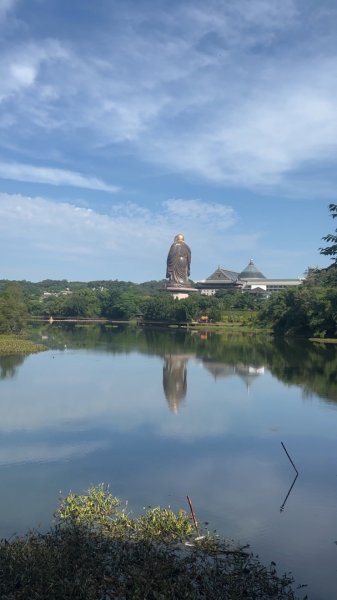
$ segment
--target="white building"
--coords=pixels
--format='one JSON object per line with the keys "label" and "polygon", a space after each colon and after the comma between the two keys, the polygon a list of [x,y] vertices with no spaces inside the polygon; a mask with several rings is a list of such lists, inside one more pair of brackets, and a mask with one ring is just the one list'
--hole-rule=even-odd
{"label": "white building", "polygon": [[196,287],[200,290],[202,294],[209,295],[214,295],[217,291],[226,289],[231,291],[240,290],[243,292],[258,293],[267,296],[274,292],[280,291],[287,288],[295,287],[302,284],[304,278],[290,279],[268,279],[258,270],[252,258],[245,269],[239,273],[225,269],[219,266],[206,280],[196,282]]}

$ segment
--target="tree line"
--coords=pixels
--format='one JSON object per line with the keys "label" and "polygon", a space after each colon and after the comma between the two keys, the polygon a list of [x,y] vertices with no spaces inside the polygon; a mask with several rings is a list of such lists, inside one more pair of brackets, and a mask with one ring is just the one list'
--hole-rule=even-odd
{"label": "tree line", "polygon": [[[35,283],[25,281],[17,282],[0,281],[0,333],[11,332],[16,333],[22,329],[29,318],[34,317],[85,318],[129,321],[135,319],[153,322],[187,322],[196,321],[206,314],[210,321],[217,322],[235,320],[241,311],[249,314],[249,323],[270,328],[277,335],[300,335],[318,337],[337,337],[337,229],[334,234],[329,234],[322,238],[331,245],[320,249],[321,254],[330,256],[333,261],[331,266],[325,269],[310,271],[302,286],[272,294],[269,298],[239,291],[218,291],[213,297],[195,293],[182,300],[175,299],[165,291],[165,280],[146,282],[142,284],[117,281],[100,281],[87,283],[49,280]],[[329,209],[332,217],[337,218],[337,204],[330,204]]]}
{"label": "tree line", "polygon": [[223,320],[225,313],[228,321],[228,313],[232,314],[234,319],[238,319],[238,313],[247,312],[253,313],[261,302],[260,298],[238,292],[221,293],[215,296],[208,296],[195,293],[187,298],[180,300],[176,299],[164,289],[160,290],[154,289],[145,291],[142,287],[138,289],[122,282],[113,285],[112,282],[103,282],[108,285],[100,285],[89,287],[85,283],[80,287],[74,287],[69,282],[66,290],[63,285],[63,291],[52,292],[45,297],[40,290],[32,289],[28,282],[6,282],[1,286],[0,297],[0,333],[20,331],[29,318],[83,318],[128,321],[136,319],[143,321],[169,323],[175,323],[196,321],[206,314],[209,321],[217,322]]}
{"label": "tree line", "polygon": [[176,323],[197,321],[206,314],[210,322],[242,321],[244,315],[246,323],[270,329],[277,335],[303,335],[309,337],[337,337],[337,266],[312,275],[299,287],[275,293],[267,299],[253,294],[238,292],[222,292],[212,296],[194,294],[185,299],[177,300],[165,291],[145,294],[139,291],[123,291],[117,288],[105,289],[95,289],[84,287],[65,295],[54,295],[45,297],[27,294],[18,283],[8,282],[0,293],[0,333],[21,331],[29,318],[79,318],[104,319],[122,321],[138,320],[151,322]]}

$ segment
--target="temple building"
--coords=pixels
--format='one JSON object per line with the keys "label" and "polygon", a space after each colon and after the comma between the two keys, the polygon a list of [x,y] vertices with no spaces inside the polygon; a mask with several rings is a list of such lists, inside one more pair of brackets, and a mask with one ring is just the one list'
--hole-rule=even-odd
{"label": "temple building", "polygon": [[290,279],[267,279],[256,266],[252,258],[248,265],[240,273],[225,269],[219,266],[211,275],[204,280],[196,282],[196,286],[202,294],[209,295],[214,295],[217,291],[222,290],[240,291],[244,292],[255,293],[267,296],[274,292],[280,291],[286,288],[294,287],[302,284],[304,278]]}

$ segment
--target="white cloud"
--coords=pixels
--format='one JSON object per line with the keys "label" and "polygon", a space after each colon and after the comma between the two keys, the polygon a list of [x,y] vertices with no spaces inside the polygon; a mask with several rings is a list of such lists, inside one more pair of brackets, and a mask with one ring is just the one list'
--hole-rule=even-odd
{"label": "white cloud", "polygon": [[131,15],[129,7],[120,7],[112,16],[107,9],[105,22],[99,30],[93,27],[89,35],[78,44],[76,35],[58,39],[33,39],[23,36],[19,43],[6,45],[0,63],[0,97],[2,101],[2,114],[0,124],[9,139],[11,131],[16,138],[22,129],[27,137],[47,132],[53,136],[53,149],[65,154],[64,137],[77,147],[85,143],[89,149],[114,145],[125,144],[143,160],[219,183],[248,187],[286,185],[292,175],[310,165],[311,173],[323,158],[335,164],[337,131],[337,68],[336,45],[332,34],[322,37],[320,28],[337,18],[333,12],[317,11],[317,23],[303,3],[291,0],[280,3],[276,0],[238,0],[226,3],[193,1],[175,5],[168,15],[158,4],[154,12],[153,5],[135,7]]}
{"label": "white cloud", "polygon": [[[13,126],[6,116],[7,108],[18,122],[25,118],[25,127],[72,132],[76,136],[91,132],[85,143],[103,145],[125,141],[133,144],[142,157],[180,171],[188,171],[213,181],[251,185],[273,183],[308,160],[314,160],[324,152],[330,156],[335,132],[336,66],[324,56],[319,67],[311,56],[296,56],[295,67],[292,51],[285,57],[277,52],[277,45],[289,31],[300,27],[300,14],[294,1],[241,0],[221,6],[213,1],[207,7],[201,2],[188,2],[173,9],[169,15],[158,8],[154,13],[143,6],[125,21],[123,7],[116,13],[114,35],[101,30],[99,46],[94,32],[80,48],[76,46],[76,38],[66,41],[50,40],[22,42],[17,48],[8,47],[0,66],[1,82],[0,91],[5,99],[3,126]],[[266,52],[275,47],[272,64]],[[144,36],[144,22],[148,27]]]}
{"label": "white cloud", "polygon": [[[33,277],[42,279],[49,276],[54,264],[58,264],[58,278],[77,278],[81,275],[85,279],[114,278],[141,281],[148,279],[160,279],[164,277],[167,253],[175,235],[182,230],[192,250],[195,279],[208,272],[213,266],[215,256],[220,262],[226,250],[238,248],[249,256],[259,236],[257,232],[245,235],[241,230],[239,236],[233,232],[224,239],[224,231],[228,231],[237,218],[231,206],[193,199],[167,201],[154,212],[131,203],[116,203],[109,214],[102,214],[92,209],[38,197],[34,198],[18,195],[0,194],[0,245],[8,258],[4,267],[16,273],[19,267],[23,273],[14,277],[27,278],[27,267],[37,269],[40,274]],[[16,260],[16,249],[23,245],[25,249],[20,261]],[[73,274],[68,274],[69,268]]]}
{"label": "white cloud", "polygon": [[[45,89],[51,86],[41,74],[41,67],[55,69],[55,64],[64,62],[68,55],[66,47],[61,45],[58,41],[45,39],[42,44],[34,40],[23,41],[14,45],[8,43],[1,53],[0,66],[0,99],[1,103],[7,102],[3,109],[13,111],[17,121],[21,120],[19,116],[31,111],[38,113],[38,107],[43,114],[46,110],[45,102],[40,103],[40,99],[45,95]],[[55,89],[59,88],[59,82]],[[33,96],[29,96],[33,90]]]}
{"label": "white cloud", "polygon": [[0,162],[0,178],[21,181],[43,183],[59,186],[60,185],[71,186],[90,189],[115,193],[120,189],[116,186],[112,186],[97,178],[87,176],[77,172],[56,168],[41,167],[25,164]]}
{"label": "white cloud", "polygon": [[[200,175],[215,182],[237,184],[246,187],[280,184],[287,175],[303,168],[310,160],[310,171],[323,160],[335,161],[337,141],[337,107],[335,101],[337,93],[337,60],[328,59],[290,69],[289,64],[283,65],[265,81],[265,73],[256,74],[256,82],[248,81],[254,88],[244,90],[236,105],[226,100],[227,91],[223,92],[217,88],[218,102],[213,98],[209,99],[209,112],[202,117],[201,111],[197,112],[195,125],[192,124],[179,135],[174,131],[164,131],[147,145],[148,157],[155,162],[165,162],[177,170],[183,170]],[[216,84],[209,77],[208,88]],[[223,106],[218,106],[223,99]]]}
{"label": "white cloud", "polygon": [[17,3],[17,0],[1,0],[0,3],[0,22],[6,18],[8,14],[12,11]]}
{"label": "white cloud", "polygon": [[15,80],[20,84],[24,86],[28,86],[32,84],[35,80],[36,72],[32,65],[22,64],[13,64],[9,67],[14,80]]}
{"label": "white cloud", "polygon": [[205,224],[211,223],[221,229],[226,229],[235,223],[236,219],[235,213],[232,207],[217,203],[207,202],[209,203],[203,202],[197,199],[193,200],[175,199],[171,199],[163,203],[165,207],[172,216],[181,220],[196,220]]}

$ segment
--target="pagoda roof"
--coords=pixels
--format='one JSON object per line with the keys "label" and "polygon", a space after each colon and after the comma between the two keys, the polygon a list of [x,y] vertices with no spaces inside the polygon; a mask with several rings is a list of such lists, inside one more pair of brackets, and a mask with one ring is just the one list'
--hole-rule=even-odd
{"label": "pagoda roof", "polygon": [[257,268],[253,260],[251,259],[249,263],[246,267],[239,275],[240,279],[266,279],[266,278]]}

